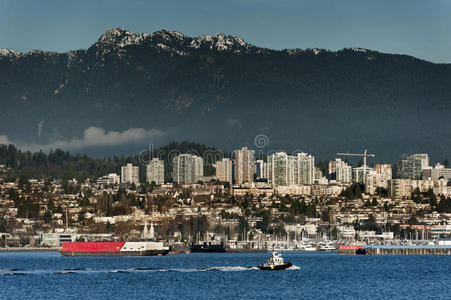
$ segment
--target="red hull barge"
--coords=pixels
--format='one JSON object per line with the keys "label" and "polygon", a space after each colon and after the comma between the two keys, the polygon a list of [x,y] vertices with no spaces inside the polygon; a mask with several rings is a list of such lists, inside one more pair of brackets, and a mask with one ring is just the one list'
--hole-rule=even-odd
{"label": "red hull barge", "polygon": [[169,251],[168,247],[164,246],[162,242],[76,242],[72,243],[62,243],[61,255],[66,256],[159,256],[166,255]]}

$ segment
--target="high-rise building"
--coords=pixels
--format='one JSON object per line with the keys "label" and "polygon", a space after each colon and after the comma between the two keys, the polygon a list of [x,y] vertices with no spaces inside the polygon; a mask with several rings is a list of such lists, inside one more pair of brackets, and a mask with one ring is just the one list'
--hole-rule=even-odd
{"label": "high-rise building", "polygon": [[253,182],[254,170],[254,150],[248,150],[247,147],[243,147],[239,150],[234,150],[235,166],[235,184],[241,184],[247,182]]}
{"label": "high-rise building", "polygon": [[174,158],[173,163],[173,177],[174,181],[180,184],[192,184],[202,179],[203,175],[203,159],[195,155],[189,154],[180,154]]}
{"label": "high-rise building", "polygon": [[217,161],[216,164],[216,179],[222,182],[227,182],[232,183],[233,181],[233,166],[232,161],[228,158],[223,158],[222,161]]}
{"label": "high-rise building", "polygon": [[127,165],[121,167],[121,183],[134,183],[135,185],[139,184],[139,168],[138,166],[134,166],[130,163],[127,163]]}
{"label": "high-rise building", "polygon": [[305,153],[300,153],[295,156],[290,156],[283,152],[279,152],[268,156],[267,161],[268,182],[274,186],[287,186],[310,185],[314,183],[315,175],[314,157]]}
{"label": "high-rise building", "polygon": [[290,185],[289,182],[289,175],[290,171],[288,161],[288,155],[283,152],[278,152],[267,157],[268,179],[268,183],[274,186],[286,186]]}
{"label": "high-rise building", "polygon": [[372,171],[373,171],[373,169],[369,167],[366,167],[362,166],[353,169],[353,181],[359,183],[365,183],[365,175]]}
{"label": "high-rise building", "polygon": [[390,164],[376,164],[376,165],[374,170],[370,170],[366,173],[365,182],[365,193],[372,195],[376,193],[377,188],[383,188],[388,190],[390,183],[392,179],[392,169]]}
{"label": "high-rise building", "polygon": [[149,163],[147,166],[146,173],[146,178],[148,183],[156,182],[154,183],[158,185],[164,184],[164,161],[159,159],[160,158],[153,158]]}
{"label": "high-rise building", "polygon": [[255,175],[256,179],[266,179],[267,177],[267,164],[262,160],[256,160],[255,165]]}
{"label": "high-rise building", "polygon": [[350,166],[345,163],[345,165],[341,165],[336,167],[336,180],[337,182],[350,183],[352,182],[352,166]]}
{"label": "high-rise building", "polygon": [[396,174],[398,178],[405,179],[422,179],[422,170],[429,168],[429,159],[428,154],[413,154],[408,156],[404,159],[398,161],[396,168]]}
{"label": "high-rise building", "polygon": [[298,163],[299,168],[297,173],[298,175],[298,179],[297,184],[300,185],[310,185],[314,183],[315,173],[315,166],[314,157],[311,155],[306,154],[308,153],[298,153],[297,157]]}
{"label": "high-rise building", "polygon": [[[337,174],[337,168],[342,167],[348,166],[348,164],[346,162],[339,158],[334,159],[336,160],[330,161],[329,162],[328,167],[329,175],[333,180],[334,176],[335,173],[335,180],[337,177],[336,172]],[[338,182],[338,179],[337,180]]]}

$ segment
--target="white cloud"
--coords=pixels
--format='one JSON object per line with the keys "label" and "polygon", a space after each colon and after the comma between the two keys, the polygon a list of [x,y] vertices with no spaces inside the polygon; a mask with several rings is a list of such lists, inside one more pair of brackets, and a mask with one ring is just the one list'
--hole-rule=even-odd
{"label": "white cloud", "polygon": [[230,119],[226,119],[225,124],[226,122],[226,125],[231,127],[240,128],[242,127],[242,123],[241,120],[232,118],[228,118]]}
{"label": "white cloud", "polygon": [[[116,131],[106,131],[104,129],[97,127],[90,127],[84,130],[83,138],[73,138],[69,140],[57,140],[48,144],[27,144],[15,143],[18,148],[34,151],[42,150],[44,151],[48,151],[52,149],[77,150],[85,148],[100,147],[115,146],[133,144],[138,144],[144,142],[148,142],[152,139],[163,135],[162,131],[155,129],[148,130],[141,128],[131,128],[122,132]],[[0,144],[4,141],[9,141],[6,136],[0,136]]]}
{"label": "white cloud", "polygon": [[0,144],[12,144],[12,141],[11,143],[6,135],[0,135]]}

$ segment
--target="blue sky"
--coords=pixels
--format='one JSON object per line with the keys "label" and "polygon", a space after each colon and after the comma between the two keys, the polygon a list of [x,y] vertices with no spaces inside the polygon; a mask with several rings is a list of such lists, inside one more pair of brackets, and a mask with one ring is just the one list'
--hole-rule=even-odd
{"label": "blue sky", "polygon": [[291,48],[322,48],[334,50],[350,47],[361,47],[391,53],[407,54],[435,62],[451,63],[451,0],[376,0],[372,1],[358,0],[221,0],[181,0],[149,1],[141,0],[88,0],[67,1],[57,0],[0,0],[0,48],[8,48],[26,51],[33,49],[64,51],[71,49],[87,48],[96,41],[101,34],[113,27],[122,27],[134,32],[144,32],[148,33],[161,29],[175,30],[191,36],[221,32],[240,36],[252,44],[276,49]]}

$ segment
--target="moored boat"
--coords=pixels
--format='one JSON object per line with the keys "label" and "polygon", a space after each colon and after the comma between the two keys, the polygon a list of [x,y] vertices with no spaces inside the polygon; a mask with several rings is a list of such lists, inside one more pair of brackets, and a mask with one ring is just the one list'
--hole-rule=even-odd
{"label": "moored boat", "polygon": [[191,252],[226,252],[226,249],[224,244],[222,241],[220,244],[216,244],[211,242],[205,242],[201,244],[195,244],[191,245],[191,249],[190,247]]}

